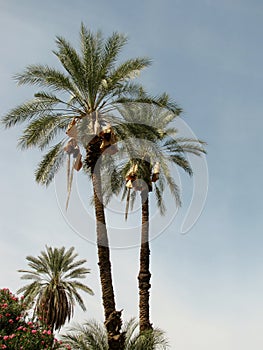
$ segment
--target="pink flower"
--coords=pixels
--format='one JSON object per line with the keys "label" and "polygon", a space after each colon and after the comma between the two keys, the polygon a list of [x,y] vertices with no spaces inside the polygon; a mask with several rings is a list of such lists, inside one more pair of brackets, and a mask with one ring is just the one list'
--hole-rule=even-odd
{"label": "pink flower", "polygon": [[48,335],[51,335],[51,331],[49,329],[47,332]]}
{"label": "pink flower", "polygon": [[11,319],[10,318],[8,322],[11,324],[15,322]]}
{"label": "pink flower", "polygon": [[17,329],[19,332],[19,330],[23,329],[23,326],[19,326]]}
{"label": "pink flower", "polygon": [[6,349],[8,347],[6,345],[2,345],[1,347],[2,349]]}
{"label": "pink flower", "polygon": [[5,336],[4,335],[3,340],[8,340],[9,338],[9,336]]}
{"label": "pink flower", "polygon": [[33,334],[37,333],[37,330],[32,330],[31,333]]}
{"label": "pink flower", "polygon": [[47,332],[47,330],[43,330],[42,334],[46,334]]}
{"label": "pink flower", "polygon": [[30,320],[27,324],[30,326],[33,325],[33,324]]}

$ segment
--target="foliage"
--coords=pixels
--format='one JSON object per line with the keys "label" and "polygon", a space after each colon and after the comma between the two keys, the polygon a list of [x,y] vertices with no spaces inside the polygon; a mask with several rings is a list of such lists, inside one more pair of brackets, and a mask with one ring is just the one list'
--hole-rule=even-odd
{"label": "foliage", "polygon": [[[19,298],[10,292],[9,289],[5,288],[0,290],[0,349],[15,350],[21,349],[30,350],[35,350],[44,349],[49,350],[58,348],[60,344],[54,337],[50,329],[44,326],[37,320],[29,318],[27,312],[28,306],[23,297]],[[65,343],[64,348],[65,349],[67,345]]]}
{"label": "foliage", "polygon": [[42,184],[49,185],[57,171],[66,159],[65,145],[68,139],[66,135],[60,139],[59,143],[54,144],[59,134],[64,133],[71,122],[76,121],[80,130],[85,123],[85,138],[79,137],[78,142],[86,147],[88,142],[93,138],[96,129],[94,123],[99,125],[100,130],[108,123],[114,123],[110,112],[117,106],[130,102],[152,103],[170,110],[175,114],[179,114],[181,110],[170,98],[166,93],[156,96],[150,96],[144,89],[142,85],[134,81],[137,75],[151,64],[151,60],[146,57],[138,57],[118,63],[120,54],[128,39],[122,34],[115,32],[107,38],[103,37],[100,31],[93,33],[81,23],[80,34],[80,49],[76,50],[65,38],[58,36],[56,40],[57,49],[53,51],[62,66],[62,70],[52,68],[42,64],[32,64],[26,67],[23,72],[16,74],[15,78],[19,85],[26,85],[37,86],[40,90],[36,91],[33,98],[10,110],[2,119],[2,124],[7,128],[23,123],[27,124],[19,141],[19,147],[24,150],[35,146],[41,150],[49,148],[36,170],[36,181]]}
{"label": "foliage", "polygon": [[28,264],[31,270],[18,270],[25,274],[20,278],[28,280],[33,280],[33,282],[20,288],[18,292],[23,292],[26,300],[30,302],[35,302],[35,312],[40,319],[47,325],[51,327],[51,330],[59,329],[65,324],[66,320],[70,320],[74,311],[75,301],[79,304],[82,309],[86,310],[84,303],[78,291],[80,290],[93,295],[92,289],[78,280],[86,277],[90,270],[82,266],[87,260],[76,260],[78,254],[74,252],[73,246],[67,250],[63,247],[59,249],[58,248],[46,247],[46,251],[42,251],[40,255],[36,258],[32,256],[27,256]]}
{"label": "foliage", "polygon": [[[69,329],[69,331],[62,336],[62,346],[65,344],[70,345],[72,350],[108,350],[107,337],[107,332],[105,326],[100,324],[95,321],[86,321],[83,325],[77,324]],[[126,336],[125,341],[124,350],[165,350],[169,348],[168,342],[163,331],[157,328],[152,330],[140,333],[138,331],[138,324],[133,318],[124,325],[123,330]]]}
{"label": "foliage", "polygon": [[[112,174],[112,178],[108,177],[107,168],[110,166],[107,164],[103,172],[103,185],[105,200],[107,204],[113,194],[118,195],[124,188],[123,198],[131,199],[131,208],[133,204],[136,196],[139,193],[137,184],[142,180],[147,186],[149,192],[154,191],[157,206],[163,216],[166,210],[163,198],[163,192],[167,186],[177,205],[181,206],[180,194],[180,190],[173,177],[174,167],[179,167],[191,176],[193,173],[188,156],[191,154],[198,156],[207,152],[204,149],[205,142],[194,138],[188,138],[179,136],[180,132],[174,126],[177,115],[166,109],[154,105],[146,104],[127,104],[124,106],[119,106],[118,110],[124,123],[116,128],[119,132],[125,128],[127,138],[123,137],[122,144],[122,149],[119,144],[120,151],[115,157],[114,164],[111,159]],[[137,167],[132,182],[132,192],[127,187],[127,174],[132,167]],[[154,165],[159,163],[158,181],[152,181],[152,177],[154,170]]]}

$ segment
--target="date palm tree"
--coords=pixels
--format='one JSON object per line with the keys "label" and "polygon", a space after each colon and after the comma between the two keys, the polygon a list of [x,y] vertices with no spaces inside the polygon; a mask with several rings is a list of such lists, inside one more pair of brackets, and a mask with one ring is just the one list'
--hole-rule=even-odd
{"label": "date palm tree", "polygon": [[81,290],[93,296],[93,291],[85,284],[79,282],[91,271],[83,266],[86,260],[76,260],[78,254],[74,252],[73,246],[67,250],[63,247],[59,249],[58,248],[46,247],[46,251],[42,251],[38,257],[26,256],[30,270],[18,270],[23,274],[21,278],[25,280],[29,280],[34,281],[19,289],[17,293],[23,293],[26,301],[34,303],[34,312],[42,322],[51,328],[52,332],[59,329],[68,321],[73,317],[75,302],[77,302],[82,309],[87,310],[82,298],[78,291]]}
{"label": "date palm tree", "polygon": [[[116,140],[113,130],[108,124],[112,122],[111,113],[117,105],[129,102],[137,102],[152,103],[167,108],[175,113],[179,112],[180,108],[165,94],[155,97],[149,96],[141,85],[132,80],[141,70],[150,65],[150,60],[146,57],[130,59],[117,64],[120,52],[128,40],[124,35],[115,32],[105,40],[100,32],[93,33],[81,23],[80,36],[80,51],[76,50],[68,41],[61,37],[56,38],[57,49],[54,53],[62,65],[64,71],[40,64],[30,65],[20,74],[16,74],[15,78],[19,85],[29,84],[38,86],[42,89],[34,94],[34,98],[18,106],[5,115],[1,122],[8,128],[26,121],[27,125],[19,141],[19,146],[23,149],[37,147],[41,150],[50,147],[37,168],[35,176],[38,183],[48,185],[65,160],[68,159],[68,189],[70,191],[74,169],[79,170],[82,166],[81,153],[84,152],[85,160],[85,170],[89,172],[93,186],[96,224],[98,259],[105,323],[108,330],[110,349],[119,348],[123,338],[120,332],[121,324],[120,312],[116,311],[114,292],[113,288],[109,244],[104,211],[104,206],[101,200],[101,156],[108,146],[114,144]],[[59,132],[68,133],[58,140]],[[74,164],[69,166],[71,160]]]}
{"label": "date palm tree", "polygon": [[[146,125],[140,138],[129,138],[129,140],[124,140],[123,146],[127,153],[129,158],[128,162],[121,161],[118,167],[119,171],[115,178],[115,185],[110,188],[113,193],[118,194],[125,183],[123,198],[127,197],[126,211],[125,215],[127,219],[129,207],[129,203],[133,204],[137,194],[140,194],[141,206],[141,233],[140,256],[140,268],[138,276],[139,288],[139,315],[140,331],[143,332],[151,329],[149,300],[150,294],[150,281],[151,275],[150,271],[149,220],[149,194],[154,191],[156,202],[161,214],[164,215],[166,210],[163,198],[163,192],[167,185],[172,196],[175,200],[177,206],[181,206],[180,192],[178,187],[173,178],[172,167],[178,166],[191,176],[192,172],[191,165],[187,157],[188,153],[198,156],[205,152],[204,142],[196,139],[181,137],[178,136],[178,131],[171,125],[177,115],[157,106],[144,104],[140,105],[130,104],[118,109],[124,119],[127,123],[139,125]],[[155,130],[155,132],[145,132],[145,129]]]}
{"label": "date palm tree", "polygon": [[[62,350],[67,345],[71,347],[72,350],[108,350],[107,335],[107,331],[105,327],[94,321],[88,321],[83,324],[77,324],[69,329],[69,331],[62,336]],[[124,350],[165,350],[169,348],[167,340],[163,331],[157,328],[152,330],[141,333],[137,332],[138,324],[133,318],[124,325],[124,331],[126,335]]]}

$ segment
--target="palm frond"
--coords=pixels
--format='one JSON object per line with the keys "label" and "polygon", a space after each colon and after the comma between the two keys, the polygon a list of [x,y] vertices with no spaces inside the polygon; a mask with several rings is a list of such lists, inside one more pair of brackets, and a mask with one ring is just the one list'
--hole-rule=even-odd
{"label": "palm frond", "polygon": [[30,65],[21,73],[19,73],[14,76],[15,80],[17,81],[19,85],[37,85],[37,86],[50,88],[53,91],[60,91],[69,93],[73,95],[76,93],[75,86],[71,83],[70,78],[60,71],[52,68],[46,65]]}
{"label": "palm frond", "polygon": [[88,104],[91,111],[95,110],[95,105],[96,97],[100,88],[102,79],[105,78],[105,73],[102,67],[101,59],[103,48],[103,40],[102,33],[99,31],[93,33],[85,27],[83,23],[81,25],[80,37],[81,41],[82,58],[84,67],[84,76],[86,83],[86,87],[88,98]]}
{"label": "palm frond", "polygon": [[[87,260],[86,259],[82,259],[77,261],[72,262],[72,259],[66,261],[68,262],[65,264],[65,268],[63,265],[63,271],[70,270],[74,269],[87,262]],[[77,255],[72,258],[75,259]],[[88,268],[87,270],[89,270]]]}
{"label": "palm frond", "polygon": [[56,42],[59,51],[53,51],[60,61],[65,69],[69,74],[74,83],[74,91],[78,90],[79,95],[84,94],[87,89],[87,82],[85,78],[85,69],[83,66],[82,61],[75,49],[68,41],[61,37],[57,35]]}
{"label": "palm frond", "polygon": [[165,178],[171,193],[173,196],[177,205],[178,206],[180,207],[181,205],[180,190],[179,186],[175,183],[174,179],[170,175],[166,175]]}
{"label": "palm frond", "polygon": [[206,144],[204,141],[196,139],[190,138],[185,138],[179,137],[175,138],[171,137],[167,137],[165,141],[163,146],[170,152],[178,153],[180,152],[187,153],[191,153],[196,155],[199,156],[203,153],[204,154],[206,154],[206,151],[204,147]]}
{"label": "palm frond", "polygon": [[33,300],[35,298],[39,291],[41,285],[40,285],[39,281],[35,281],[31,283],[20,288],[17,292],[18,294],[23,293],[23,294],[25,298],[29,298]]}
{"label": "palm frond", "polygon": [[40,162],[35,174],[36,180],[39,183],[48,186],[61,166],[65,158],[65,153],[63,149],[63,142],[59,142],[53,147],[51,149],[43,158],[44,159]]}
{"label": "palm frond", "polygon": [[[70,282],[67,284],[69,284],[71,288],[70,291],[70,295],[71,293],[73,297],[77,302],[79,306],[80,306],[83,311],[86,311],[86,307],[81,296],[80,295],[77,291],[74,285],[75,284]],[[92,295],[92,291],[87,287],[87,288],[88,289],[83,291],[87,292]]]}
{"label": "palm frond", "polygon": [[124,46],[127,42],[127,38],[125,35],[115,32],[105,41],[104,48],[101,55],[101,67],[102,71],[105,75],[106,77],[107,72],[111,71],[113,69],[116,62],[119,54]]}
{"label": "palm frond", "polygon": [[[89,269],[82,267],[78,267],[80,268],[70,269],[68,274],[65,275],[65,278],[85,278],[86,276],[86,274],[90,273],[90,269]],[[86,262],[86,260],[83,261]],[[82,263],[83,265],[83,262]]]}
{"label": "palm frond", "polygon": [[[72,287],[73,285],[75,289],[78,289],[83,291],[91,295],[94,295],[94,293],[91,288],[90,288],[86,285],[76,280],[75,279],[72,283],[71,281]],[[71,279],[74,278],[80,278],[76,276],[77,277],[70,277]]]}
{"label": "palm frond", "polygon": [[[35,274],[31,272],[27,273],[29,274],[24,274],[21,278],[21,279],[26,280],[33,280],[40,281],[40,278],[38,274]],[[26,271],[20,270],[17,271],[20,272],[24,272]]]}
{"label": "palm frond", "polygon": [[60,117],[52,115],[44,115],[35,120],[32,121],[23,132],[23,135],[20,137],[18,145],[21,149],[25,149],[38,146],[41,150],[49,145],[51,141],[55,138],[60,131],[65,130],[68,124],[69,119],[64,117]]}
{"label": "palm frond", "polygon": [[132,76],[135,74],[145,68],[151,65],[151,61],[149,58],[145,57],[139,57],[141,58],[136,58],[127,60],[119,66],[114,70],[113,70],[108,78],[112,83],[114,85],[119,82],[121,82],[125,80],[129,80],[134,77]]}
{"label": "palm frond", "polygon": [[167,157],[171,162],[178,166],[191,176],[193,175],[193,171],[189,162],[184,156],[180,155],[171,155]]}
{"label": "palm frond", "polygon": [[164,202],[162,196],[162,192],[156,183],[154,186],[154,194],[155,192],[157,206],[159,210],[161,215],[165,215],[166,210]]}
{"label": "palm frond", "polygon": [[135,95],[136,96],[130,98],[126,97],[121,97],[116,100],[115,103],[125,104],[128,103],[134,103],[151,104],[155,105],[161,108],[166,109],[171,112],[175,114],[177,116],[181,114],[182,112],[182,108],[178,106],[178,104],[171,99],[168,94],[164,93],[162,95],[156,96],[152,96],[144,91],[142,88],[140,91],[139,89],[137,96]]}
{"label": "palm frond", "polygon": [[36,257],[31,256],[27,256],[26,258],[28,262],[28,265],[33,269],[37,270],[39,272],[48,272],[48,264],[44,261],[41,260],[40,257],[34,258]]}
{"label": "palm frond", "polygon": [[42,102],[47,102],[54,104],[68,104],[66,103],[55,95],[55,94],[44,91],[41,91],[34,94],[34,95],[36,99]]}
{"label": "palm frond", "polygon": [[39,99],[35,98],[20,105],[12,109],[2,118],[1,123],[7,128],[9,128],[16,125],[16,124],[20,124],[35,117],[42,116],[51,113],[53,107],[56,102],[46,101],[40,101]]}

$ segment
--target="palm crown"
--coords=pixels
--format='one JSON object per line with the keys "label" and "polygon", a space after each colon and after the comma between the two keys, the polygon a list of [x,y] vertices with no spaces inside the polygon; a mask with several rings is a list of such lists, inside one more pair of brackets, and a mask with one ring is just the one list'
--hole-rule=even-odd
{"label": "palm crown", "polygon": [[117,160],[112,167],[113,180],[110,187],[108,182],[109,178],[105,175],[104,187],[105,197],[105,201],[108,202],[112,194],[119,194],[123,188],[123,199],[127,196],[127,200],[131,199],[132,206],[137,193],[145,189],[148,191],[154,191],[157,203],[161,214],[165,214],[165,204],[162,196],[166,185],[167,185],[178,206],[181,206],[180,191],[173,177],[171,166],[175,165],[181,168],[191,176],[193,172],[189,161],[186,155],[191,154],[199,156],[205,152],[203,141],[197,139],[182,137],[178,136],[178,130],[172,125],[177,115],[158,106],[147,104],[129,104],[117,108],[126,124],[130,125],[130,129],[136,127],[137,133],[129,134],[129,137],[124,140],[120,149],[119,156]]}
{"label": "palm crown", "polygon": [[46,247],[46,251],[42,251],[40,255],[36,258],[32,256],[27,256],[28,264],[31,270],[18,270],[23,273],[22,279],[33,280],[30,284],[26,285],[19,289],[18,293],[24,293],[25,299],[35,303],[35,312],[40,319],[52,329],[60,329],[65,323],[67,319],[70,320],[73,315],[75,301],[79,304],[82,309],[87,310],[82,298],[78,291],[79,290],[83,291],[89,294],[93,295],[92,290],[86,285],[78,281],[84,278],[91,271],[83,266],[86,260],[76,260],[77,255],[74,251],[73,247],[67,250],[63,247],[59,249],[50,247]]}
{"label": "palm crown", "polygon": [[[65,131],[70,124],[75,123],[83,130],[84,124],[85,133],[93,136],[100,131],[110,119],[109,113],[115,105],[131,101],[150,103],[154,103],[169,109],[176,113],[180,113],[180,108],[165,94],[155,97],[150,96],[146,93],[141,85],[132,81],[135,75],[152,62],[147,58],[139,58],[129,59],[118,65],[117,61],[121,50],[128,40],[124,35],[115,32],[107,39],[103,38],[101,32],[92,33],[82,23],[80,33],[81,48],[79,53],[68,41],[61,37],[56,38],[57,49],[54,53],[64,68],[64,72],[45,65],[30,65],[22,73],[14,76],[19,85],[26,84],[39,86],[44,89],[36,93],[33,99],[11,110],[2,120],[3,124],[7,127],[11,127],[19,123],[27,122],[28,124],[19,141],[19,146],[23,149],[36,146],[42,150],[49,146],[60,131]],[[48,185],[65,158],[66,153],[63,148],[68,137],[64,137],[61,141],[52,146],[39,165],[36,172],[36,178],[37,182]],[[82,138],[85,142],[85,149],[90,138]]]}

